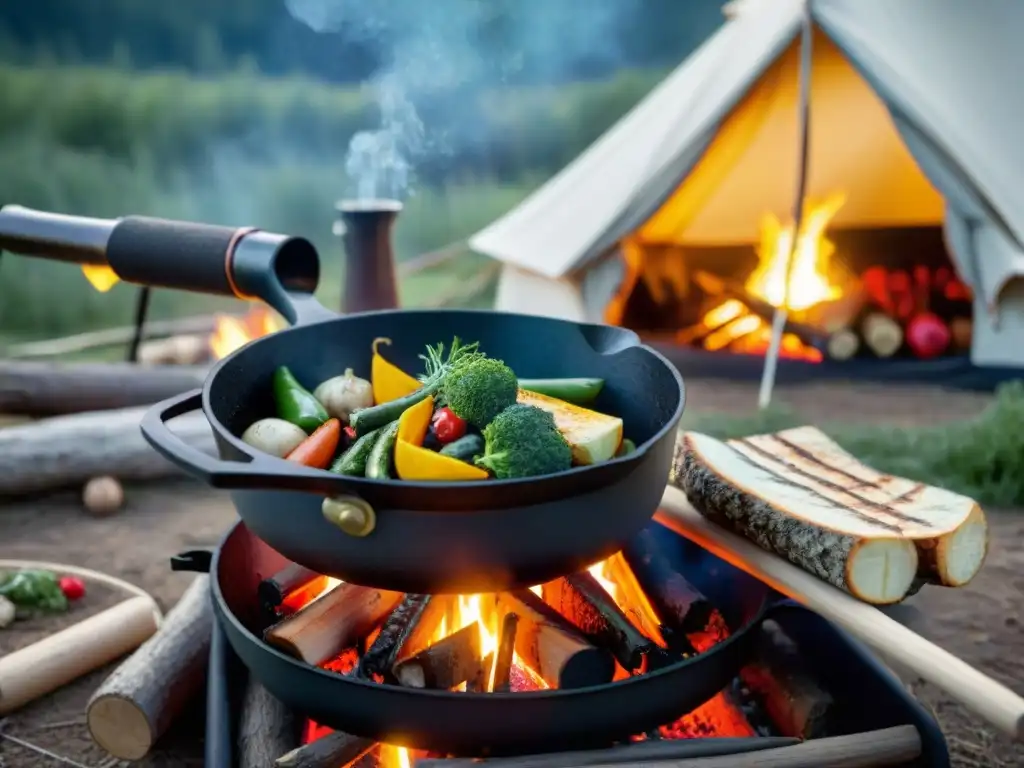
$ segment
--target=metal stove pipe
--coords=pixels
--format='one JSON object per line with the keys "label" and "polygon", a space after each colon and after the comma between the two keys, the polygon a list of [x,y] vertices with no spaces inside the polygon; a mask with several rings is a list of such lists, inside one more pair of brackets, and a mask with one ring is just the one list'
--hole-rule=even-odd
{"label": "metal stove pipe", "polygon": [[396,308],[398,302],[391,234],[394,222],[402,207],[401,201],[389,199],[352,199],[339,201],[336,205],[345,253],[345,276],[342,312],[351,313]]}

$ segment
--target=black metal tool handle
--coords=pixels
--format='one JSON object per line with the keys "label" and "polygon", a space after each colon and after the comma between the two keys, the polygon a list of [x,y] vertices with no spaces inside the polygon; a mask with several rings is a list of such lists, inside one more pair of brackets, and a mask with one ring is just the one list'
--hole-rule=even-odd
{"label": "black metal tool handle", "polygon": [[249,462],[229,461],[212,456],[184,442],[167,425],[168,420],[202,409],[202,390],[198,389],[159,403],[148,410],[141,421],[141,430],[144,437],[159,453],[189,473],[201,479],[213,487],[225,489],[302,491],[328,497],[355,496],[342,477],[267,455],[252,457]]}
{"label": "black metal tool handle", "polygon": [[291,324],[300,324],[334,316],[312,297],[319,281],[319,258],[314,246],[305,238],[269,233],[252,228],[238,228],[137,216],[113,220],[68,216],[10,205],[0,208],[0,249],[14,253],[82,264],[107,265],[124,281],[141,285],[262,300],[282,314]]}

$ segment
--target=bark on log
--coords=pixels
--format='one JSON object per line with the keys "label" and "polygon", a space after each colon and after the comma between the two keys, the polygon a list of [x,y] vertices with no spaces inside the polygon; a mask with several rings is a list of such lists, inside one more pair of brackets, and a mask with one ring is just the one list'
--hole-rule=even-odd
{"label": "bark on log", "polygon": [[[47,340],[13,345],[4,349],[0,357],[20,359],[54,357],[90,350],[130,343],[134,337],[135,325],[82,333],[71,336]],[[182,334],[209,334],[214,330],[217,317],[212,315],[160,321],[147,321],[143,330],[143,340],[155,339]]]}
{"label": "bark on log", "polygon": [[298,747],[298,724],[291,710],[266,690],[258,681],[250,676],[243,701],[238,738],[240,768],[268,768],[279,758]]}
{"label": "bark on log", "polygon": [[474,622],[441,639],[418,654],[394,665],[393,674],[400,684],[409,688],[447,690],[471,679],[477,674],[482,662],[479,628]]}
{"label": "bark on log", "polygon": [[152,404],[202,386],[208,373],[205,367],[179,366],[145,366],[127,363],[91,364],[65,364],[9,361],[0,361],[0,413],[44,417],[124,408]]}
{"label": "bark on log", "polygon": [[830,736],[834,727],[835,701],[807,671],[799,649],[776,621],[770,619],[763,622],[757,637],[753,662],[741,671],[742,680],[760,701],[772,722],[783,736],[797,737],[803,740]]}
{"label": "bark on log", "polygon": [[[57,417],[0,430],[0,496],[12,496],[81,486],[93,477],[111,475],[123,481],[149,480],[177,475],[182,471],[154,450],[143,437],[138,426],[148,407],[142,407]],[[209,423],[200,412],[175,419],[170,425],[175,433],[188,444],[213,454],[216,449]]]}
{"label": "bark on log", "polygon": [[201,575],[196,578],[173,609],[168,613],[156,634],[148,640],[113,673],[95,692],[86,707],[87,725],[94,741],[115,757],[126,760],[142,759],[195,694],[203,688],[209,654],[213,617],[208,575]]}
{"label": "bark on log", "polygon": [[983,512],[970,498],[912,481],[881,474],[863,465],[815,428],[807,427],[723,443],[698,433],[687,433],[678,445],[670,482],[685,492],[700,513],[866,602],[886,604],[904,599],[920,569],[926,576],[951,586],[964,585],[979,571],[987,550],[987,529]]}

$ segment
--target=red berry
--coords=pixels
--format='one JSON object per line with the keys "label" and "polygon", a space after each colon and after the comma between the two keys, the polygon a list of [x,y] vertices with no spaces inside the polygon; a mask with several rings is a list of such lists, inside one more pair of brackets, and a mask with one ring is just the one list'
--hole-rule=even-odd
{"label": "red berry", "polygon": [[85,594],[85,587],[84,583],[81,579],[71,576],[64,576],[59,579],[59,586],[67,599],[73,601],[82,598]]}
{"label": "red berry", "polygon": [[466,434],[466,422],[459,417],[449,407],[443,407],[436,412],[433,417],[433,424],[434,430],[439,441],[443,444],[448,444],[462,437]]}

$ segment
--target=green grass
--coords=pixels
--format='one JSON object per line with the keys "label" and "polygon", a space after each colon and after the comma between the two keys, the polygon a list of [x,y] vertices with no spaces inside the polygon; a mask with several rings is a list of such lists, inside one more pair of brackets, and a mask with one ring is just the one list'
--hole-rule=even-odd
{"label": "green grass", "polygon": [[[817,425],[847,450],[868,465],[880,471],[942,487],[970,496],[985,505],[1024,507],[1024,382],[1017,381],[1002,386],[992,404],[975,419],[928,427],[894,428],[840,424],[821,424]],[[689,413],[684,416],[682,428],[705,433],[723,439],[776,431],[806,423],[793,413],[777,407],[749,416]]]}

